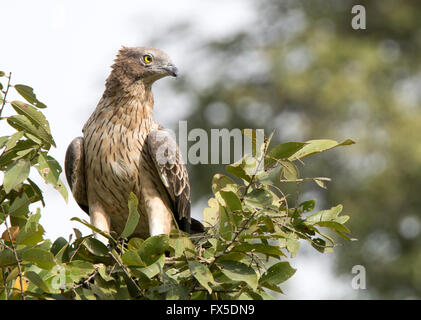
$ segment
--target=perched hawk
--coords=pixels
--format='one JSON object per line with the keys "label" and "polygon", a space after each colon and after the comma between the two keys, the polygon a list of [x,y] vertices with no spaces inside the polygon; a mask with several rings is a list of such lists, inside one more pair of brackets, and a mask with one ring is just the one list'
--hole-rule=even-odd
{"label": "perched hawk", "polygon": [[181,160],[181,156],[174,138],[153,119],[153,108],[154,102],[151,86],[156,80],[168,76],[177,76],[177,69],[167,54],[158,49],[141,47],[131,48],[122,47],[118,53],[110,75],[106,81],[106,89],[95,110],[83,127],[83,137],[75,138],[68,147],[65,159],[65,167],[66,177],[76,202],[90,217],[91,223],[98,228],[107,232],[114,231],[119,234],[123,231],[128,215],[128,195],[133,191],[139,200],[140,219],[133,236],[145,238],[149,236],[169,233],[175,226],[171,211],[180,229],[187,232],[200,232],[203,225],[190,217],[190,189],[187,170]]}

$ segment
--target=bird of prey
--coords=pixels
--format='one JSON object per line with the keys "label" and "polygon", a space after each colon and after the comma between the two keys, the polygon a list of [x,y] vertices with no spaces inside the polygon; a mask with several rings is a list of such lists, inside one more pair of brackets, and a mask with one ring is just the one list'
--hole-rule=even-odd
{"label": "bird of prey", "polygon": [[132,236],[144,238],[160,234],[168,234],[175,226],[174,219],[180,229],[186,232],[200,232],[203,225],[190,217],[190,188],[187,171],[176,143],[172,136],[153,119],[154,98],[151,88],[154,82],[166,76],[177,77],[177,69],[168,55],[159,49],[143,47],[122,47],[119,51],[112,67],[111,73],[107,79],[104,93],[97,106],[83,128],[83,137],[76,137],[68,147],[65,158],[65,169],[66,177],[76,202],[90,217],[91,224],[103,231],[121,233],[125,226],[128,215],[128,196],[132,191],[139,200],[138,211],[140,215],[139,222]]}

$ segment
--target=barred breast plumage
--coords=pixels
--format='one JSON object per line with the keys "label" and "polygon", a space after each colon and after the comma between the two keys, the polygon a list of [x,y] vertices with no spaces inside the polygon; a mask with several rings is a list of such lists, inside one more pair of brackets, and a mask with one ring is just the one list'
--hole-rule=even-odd
{"label": "barred breast plumage", "polygon": [[145,196],[154,192],[147,188],[154,188],[165,201],[166,205],[170,207],[168,196],[160,185],[159,177],[151,173],[155,171],[152,160],[145,145],[147,136],[151,130],[155,130],[160,127],[150,116],[152,112],[151,100],[139,97],[120,97],[101,101],[97,109],[88,121],[83,130],[84,134],[85,164],[88,199],[89,204],[98,203],[107,211],[112,211],[111,220],[112,229],[117,233],[121,233],[127,220],[128,210],[127,202],[130,192],[134,192],[139,200],[139,212],[141,216],[135,235],[143,238],[149,236],[149,229],[146,209]]}

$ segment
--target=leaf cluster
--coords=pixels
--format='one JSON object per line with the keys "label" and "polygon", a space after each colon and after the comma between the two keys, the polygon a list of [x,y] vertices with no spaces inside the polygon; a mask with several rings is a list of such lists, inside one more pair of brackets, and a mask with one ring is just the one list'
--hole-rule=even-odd
{"label": "leaf cluster", "polygon": [[[322,232],[321,228],[327,229],[347,240],[352,240],[345,224],[349,217],[341,214],[341,204],[327,210],[315,211],[315,199],[290,205],[289,196],[282,191],[284,183],[301,183],[310,179],[323,188],[328,178],[300,178],[299,166],[303,158],[338,146],[349,145],[354,141],[315,140],[304,142],[287,142],[269,149],[271,136],[258,146],[252,134],[254,155],[247,155],[240,161],[225,167],[228,175],[218,174],[213,177],[212,184],[213,195],[203,213],[204,233],[190,235],[176,229],[169,234],[142,239],[131,236],[139,221],[138,200],[132,192],[128,197],[129,216],[125,227],[120,235],[105,233],[83,219],[72,218],[91,229],[93,233],[84,237],[78,229],[67,239],[60,237],[53,242],[44,238],[44,229],[39,223],[41,215],[39,207],[33,214],[29,206],[44,201],[41,190],[30,178],[30,168],[35,168],[47,184],[52,184],[67,200],[67,192],[59,177],[62,170],[60,164],[48,154],[51,147],[55,145],[48,122],[39,109],[47,106],[38,100],[31,87],[10,84],[10,76],[0,73],[8,82],[2,89],[0,113],[8,105],[17,113],[3,119],[17,132],[0,138],[0,170],[5,173],[0,190],[0,222],[6,229],[0,240],[0,299],[268,299],[273,299],[273,292],[282,293],[280,286],[296,272],[288,260],[296,256],[304,239],[320,252],[331,252],[336,244],[331,235]],[[12,87],[26,100],[7,102],[7,94]],[[94,233],[100,234],[108,240],[107,245],[95,238]]]}

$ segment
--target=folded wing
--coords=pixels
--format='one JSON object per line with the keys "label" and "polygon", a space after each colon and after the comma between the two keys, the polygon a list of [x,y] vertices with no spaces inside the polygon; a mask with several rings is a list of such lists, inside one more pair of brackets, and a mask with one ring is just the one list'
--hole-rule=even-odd
{"label": "folded wing", "polygon": [[186,232],[203,232],[203,227],[200,222],[190,217],[191,213],[190,206],[190,187],[187,169],[183,161],[181,154],[174,138],[168,131],[162,130],[152,130],[147,137],[147,145],[149,153],[155,165],[158,174],[162,182],[166,188],[172,202],[172,209],[180,229]]}
{"label": "folded wing", "polygon": [[89,209],[86,190],[85,173],[84,160],[84,156],[83,137],[76,137],[71,143],[68,148],[66,152],[65,159],[65,172],[67,181],[70,187],[72,193],[76,201],[81,208],[89,215]]}

